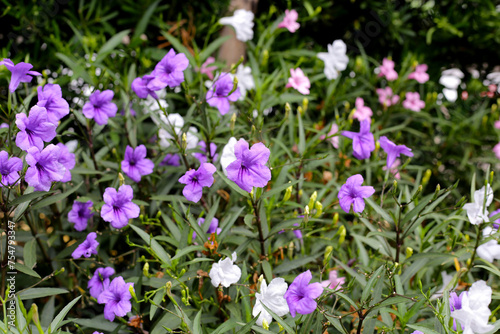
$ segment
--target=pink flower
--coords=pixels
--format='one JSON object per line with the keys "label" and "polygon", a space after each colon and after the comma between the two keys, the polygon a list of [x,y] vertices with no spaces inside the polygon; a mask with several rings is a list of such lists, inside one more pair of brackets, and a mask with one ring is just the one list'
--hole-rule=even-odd
{"label": "pink flower", "polygon": [[213,57],[208,57],[199,70],[202,74],[206,74],[210,80],[213,80],[214,76],[212,72],[218,68],[215,66],[207,66],[215,62],[215,58]]}
{"label": "pink flower", "polygon": [[339,139],[338,135],[336,136],[332,136],[335,135],[338,131],[339,129],[337,124],[335,123],[334,122],[331,126],[330,130],[327,135],[328,136],[323,135],[319,138],[322,140],[326,140],[324,139],[329,138],[327,139],[334,147],[334,148],[338,149],[339,145]]}
{"label": "pink flower", "polygon": [[420,112],[421,109],[425,107],[425,102],[421,100],[420,101],[420,96],[418,92],[407,92],[406,94],[406,98],[402,103],[404,108],[417,112]]}
{"label": "pink flower", "polygon": [[386,58],[384,58],[383,61],[382,66],[379,67],[379,72],[378,76],[381,77],[385,76],[387,80],[392,81],[397,79],[398,78],[398,74],[394,69],[395,65],[393,61]]}
{"label": "pink flower", "polygon": [[341,289],[343,284],[345,283],[345,277],[338,277],[338,274],[336,270],[332,270],[329,274],[329,279],[325,281],[322,281],[321,284],[322,286],[331,289],[336,290],[336,291]]}
{"label": "pink flower", "polygon": [[285,16],[282,22],[279,23],[278,28],[285,28],[289,30],[289,32],[294,33],[300,26],[300,24],[296,22],[298,18],[298,14],[296,10],[292,9],[293,10],[285,10]]}
{"label": "pink flower", "polygon": [[428,68],[428,66],[426,64],[416,65],[415,71],[409,74],[408,79],[414,79],[420,83],[422,83],[422,84],[428,81],[429,80],[429,76],[426,72]]}
{"label": "pink flower", "polygon": [[357,118],[360,122],[366,119],[370,120],[371,117],[373,113],[371,109],[368,107],[364,105],[364,101],[363,99],[358,97],[355,102],[355,110],[353,116],[353,118]]}
{"label": "pink flower", "polygon": [[288,81],[286,88],[291,87],[295,88],[298,92],[304,95],[308,95],[310,92],[309,90],[310,86],[310,82],[308,78],[304,75],[303,71],[299,68],[295,69],[290,69],[290,72],[291,76]]}
{"label": "pink flower", "polygon": [[379,102],[383,105],[387,107],[394,105],[399,101],[399,96],[397,95],[393,95],[393,90],[389,87],[384,88],[376,89],[376,91],[379,96]]}
{"label": "pink flower", "polygon": [[[396,159],[394,163],[392,165],[389,171],[390,171],[391,175],[392,173],[396,179],[400,179],[401,178],[399,172],[398,168],[400,165],[401,164],[400,159]],[[385,171],[387,170],[387,166],[384,166],[383,169]]]}
{"label": "pink flower", "polygon": [[494,126],[496,129],[500,129],[500,120],[496,120],[498,121],[495,121]]}
{"label": "pink flower", "polygon": [[500,159],[500,141],[498,144],[494,146],[493,151],[498,159]]}

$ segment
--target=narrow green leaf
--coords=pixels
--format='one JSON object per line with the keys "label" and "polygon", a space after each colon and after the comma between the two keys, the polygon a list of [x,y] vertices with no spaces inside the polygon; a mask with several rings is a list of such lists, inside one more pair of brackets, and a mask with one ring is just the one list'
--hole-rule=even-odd
{"label": "narrow green leaf", "polygon": [[51,323],[48,329],[48,333],[50,334],[55,332],[61,325],[61,323],[65,317],[71,309],[78,301],[81,297],[82,296],[78,296],[78,297],[74,299],[62,309],[56,317]]}
{"label": "narrow green leaf", "polygon": [[79,184],[65,192],[55,195],[53,195],[42,200],[33,205],[31,208],[33,210],[40,208],[45,207],[58,202],[66,198],[77,190],[83,183],[83,181],[79,183]]}
{"label": "narrow green leaf", "polygon": [[24,262],[27,268],[33,268],[36,263],[36,239],[34,238],[27,242],[26,241],[23,251]]}
{"label": "narrow green leaf", "polygon": [[15,264],[15,268],[19,271],[24,273],[30,276],[38,278],[41,278],[40,275],[30,268],[23,264],[16,262]]}
{"label": "narrow green leaf", "polygon": [[59,288],[31,288],[27,290],[17,294],[21,299],[22,300],[34,299],[39,298],[56,295],[59,294],[68,293],[69,291],[65,289]]}

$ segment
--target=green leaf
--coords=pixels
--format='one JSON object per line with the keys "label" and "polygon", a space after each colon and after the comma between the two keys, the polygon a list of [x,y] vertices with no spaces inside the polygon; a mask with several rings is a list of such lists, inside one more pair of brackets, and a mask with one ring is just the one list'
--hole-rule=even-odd
{"label": "green leaf", "polygon": [[95,63],[99,63],[110,53],[120,44],[121,44],[124,37],[130,33],[130,29],[127,29],[118,33],[117,33],[103,45],[97,54],[97,59],[96,57]]}
{"label": "green leaf", "polygon": [[16,206],[22,203],[28,202],[39,197],[41,197],[48,194],[54,193],[54,191],[47,192],[43,191],[39,191],[33,192],[26,194],[25,190],[25,194],[22,195],[13,200],[11,203],[9,203],[11,207]]}
{"label": "green leaf", "polygon": [[16,261],[15,266],[17,270],[26,274],[34,277],[41,278],[40,275],[30,268],[20,263],[17,263]]}
{"label": "green leaf", "polygon": [[27,268],[33,268],[36,263],[36,239],[34,238],[27,242],[26,241],[23,251],[24,262]]}
{"label": "green leaf", "polygon": [[203,62],[213,53],[225,42],[231,37],[229,36],[221,36],[207,46],[207,48],[202,51],[199,55],[200,62]]}
{"label": "green leaf", "polygon": [[259,199],[267,198],[280,193],[284,191],[286,189],[291,186],[295,186],[298,183],[304,180],[304,178],[302,179],[296,180],[292,182],[288,182],[277,187],[275,186],[269,191],[264,192],[260,197]]}
{"label": "green leaf", "polygon": [[267,260],[264,260],[262,263],[262,268],[268,282],[271,282],[273,278],[273,274],[271,265],[270,264]]}
{"label": "green leaf", "polygon": [[381,265],[372,275],[365,286],[362,293],[361,300],[362,301],[366,301],[372,294],[372,288],[374,285],[380,278],[381,273],[384,268],[384,265]]}
{"label": "green leaf", "polygon": [[298,149],[299,153],[302,157],[304,155],[306,146],[305,139],[305,132],[302,119],[300,112],[297,113],[298,123],[299,140]]}
{"label": "green leaf", "polygon": [[233,190],[238,193],[242,196],[246,198],[249,198],[249,193],[245,191],[242,189],[232,181],[228,179],[225,175],[218,170],[217,169],[217,173],[222,180]]}
{"label": "green leaf", "polygon": [[55,332],[61,325],[61,323],[70,310],[78,301],[81,297],[82,296],[79,296],[73,300],[62,309],[56,317],[51,323],[48,329],[48,333],[50,334]]}
{"label": "green leaf", "polygon": [[417,330],[423,332],[425,334],[439,334],[439,333],[429,328],[423,326],[415,325],[406,325],[409,327],[415,330]]}
{"label": "green leaf", "polygon": [[60,288],[31,288],[29,289],[21,292],[17,294],[21,299],[22,300],[34,299],[61,294],[70,292],[68,290]]}
{"label": "green leaf", "polygon": [[388,222],[392,224],[394,224],[394,222],[390,215],[383,209],[370,198],[365,198],[365,200],[381,217]]}
{"label": "green leaf", "polygon": [[349,334],[342,326],[340,320],[332,317],[325,314],[324,314],[327,319],[338,331],[342,333]]}
{"label": "green leaf", "polygon": [[201,251],[205,250],[205,247],[197,245],[191,245],[193,246],[189,246],[178,251],[175,256],[171,259],[173,261],[178,259],[192,252]]}
{"label": "green leaf", "polygon": [[167,32],[163,31],[161,31],[161,33],[172,45],[177,51],[178,52],[184,53],[185,55],[188,59],[191,65],[194,67],[196,66],[196,62],[192,55],[186,47],[176,38]]}
{"label": "green leaf", "polygon": [[266,311],[279,323],[288,334],[295,334],[295,331],[280,317],[267,307],[265,304],[261,303],[261,304]]}
{"label": "green leaf", "polygon": [[134,42],[139,39],[140,39],[140,37],[145,31],[149,22],[150,22],[150,19],[161,0],[157,0],[149,6],[137,24],[134,31],[132,39],[132,42]]}
{"label": "green leaf", "polygon": [[288,272],[296,268],[301,267],[312,262],[314,262],[319,254],[316,254],[316,255],[299,258],[291,261],[287,260],[286,260],[274,269],[274,274],[279,274],[283,273]]}
{"label": "green leaf", "polygon": [[236,334],[246,334],[250,332],[250,330],[252,327],[257,321],[258,317],[254,317],[254,318],[239,330]]}
{"label": "green leaf", "polygon": [[38,202],[31,207],[32,211],[33,210],[40,208],[45,207],[58,202],[66,198],[77,190],[83,183],[83,181],[77,185],[69,190],[63,193],[62,193],[48,197]]}
{"label": "green leaf", "polygon": [[193,334],[203,334],[203,332],[201,326],[201,317],[202,311],[200,308],[200,310],[195,317],[194,321],[193,322]]}

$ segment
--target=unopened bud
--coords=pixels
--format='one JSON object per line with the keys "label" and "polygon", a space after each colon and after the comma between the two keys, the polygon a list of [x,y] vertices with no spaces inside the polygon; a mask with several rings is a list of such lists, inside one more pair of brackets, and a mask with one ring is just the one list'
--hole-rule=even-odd
{"label": "unopened bud", "polygon": [[263,281],[265,280],[263,275],[261,274],[258,279],[256,287],[256,291],[261,291],[261,286]]}
{"label": "unopened bud", "polygon": [[466,196],[463,196],[455,206],[457,208],[461,208],[465,203],[467,199]]}
{"label": "unopened bud", "polygon": [[321,215],[323,211],[323,205],[320,203],[322,202],[316,201],[315,205],[316,213],[315,212],[314,218],[319,218]]}
{"label": "unopened bud", "polygon": [[162,212],[161,211],[157,211],[159,212],[156,214],[156,219],[159,219],[161,216]]}
{"label": "unopened bud", "polygon": [[149,264],[150,263],[146,262],[143,267],[143,275],[149,278],[150,277],[149,270]]}
{"label": "unopened bud", "polygon": [[337,211],[333,216],[332,224],[334,228],[335,227],[336,227],[337,224],[339,219],[339,214]]}
{"label": "unopened bud", "polygon": [[262,325],[263,329],[268,330],[269,330],[269,325],[266,319],[263,319],[262,321]]}
{"label": "unopened bud", "polygon": [[432,201],[436,200],[438,196],[441,189],[440,186],[440,185],[439,183],[436,187],[434,195]]}
{"label": "unopened bud", "polygon": [[406,250],[406,257],[407,259],[411,257],[413,254],[413,249],[411,247],[407,247]]}
{"label": "unopened bud", "polygon": [[333,251],[333,247],[332,246],[328,246],[325,248],[324,257],[323,265],[325,265],[329,262],[330,258],[331,255]]}
{"label": "unopened bud", "polygon": [[493,104],[491,107],[491,111],[493,112],[497,111],[498,107],[498,105],[497,104]]}
{"label": "unopened bud", "polygon": [[423,188],[422,185],[418,185],[420,186],[418,187],[416,192],[415,193],[412,198],[412,201],[416,199],[422,191]]}
{"label": "unopened bud", "polygon": [[187,134],[185,133],[183,133],[181,139],[181,146],[183,151],[186,150],[187,146]]}
{"label": "unopened bud", "polygon": [[289,103],[287,102],[285,105],[285,111],[287,114],[291,112],[291,107]]}
{"label": "unopened bud", "polygon": [[466,233],[465,238],[466,242],[469,242],[470,240],[469,234],[468,236]]}
{"label": "unopened bud", "polygon": [[429,181],[432,174],[431,170],[429,169],[427,169],[422,179],[422,186],[425,187]]}
{"label": "unopened bud", "polygon": [[65,268],[63,266],[61,269],[57,270],[54,274],[54,276],[56,276],[60,274],[65,272]]}
{"label": "unopened bud", "polygon": [[471,264],[471,258],[469,258],[466,262],[467,267],[469,267]]}
{"label": "unopened bud", "polygon": [[392,191],[395,196],[397,191],[398,185],[398,184],[397,180],[394,180],[393,183],[393,189]]}
{"label": "unopened bud", "polygon": [[264,66],[266,66],[268,62],[269,56],[269,51],[266,49],[262,51],[262,60],[261,64]]}
{"label": "unopened bud", "polygon": [[304,111],[302,107],[303,106],[298,106],[297,109],[298,112],[301,116],[304,115]]}
{"label": "unopened bud", "polygon": [[290,260],[293,258],[294,250],[295,247],[293,242],[292,240],[289,244],[287,251],[287,254]]}
{"label": "unopened bud", "polygon": [[131,295],[135,302],[138,302],[137,297],[135,293],[135,291],[133,285],[129,285],[129,291]]}
{"label": "unopened bud", "polygon": [[307,215],[311,214],[310,213],[310,210],[308,205],[306,205],[304,210],[304,214]]}
{"label": "unopened bud", "polygon": [[289,200],[291,196],[293,189],[293,188],[294,187],[290,186],[286,188],[284,197],[283,198],[283,202],[285,202]]}
{"label": "unopened bud", "polygon": [[339,236],[339,245],[343,245],[341,244],[345,241],[346,233],[346,229],[344,225],[341,225],[338,232]]}
{"label": "unopened bud", "polygon": [[306,112],[308,108],[309,100],[306,98],[304,98],[302,104],[304,112]]}
{"label": "unopened bud", "polygon": [[236,76],[234,76],[233,81],[233,87],[232,89],[228,94],[229,97],[238,87],[238,80]]}
{"label": "unopened bud", "polygon": [[316,201],[317,197],[317,193],[315,190],[312,195],[311,194],[310,199],[308,205],[310,209],[314,208],[314,205]]}
{"label": "unopened bud", "polygon": [[231,117],[230,124],[231,134],[235,133],[234,132],[235,125],[237,118],[237,117],[236,113],[233,113]]}
{"label": "unopened bud", "polygon": [[494,171],[491,171],[490,173],[489,184],[492,184],[493,182],[494,175]]}
{"label": "unopened bud", "polygon": [[120,187],[121,186],[125,184],[125,180],[122,174],[120,173],[118,173],[119,183]]}

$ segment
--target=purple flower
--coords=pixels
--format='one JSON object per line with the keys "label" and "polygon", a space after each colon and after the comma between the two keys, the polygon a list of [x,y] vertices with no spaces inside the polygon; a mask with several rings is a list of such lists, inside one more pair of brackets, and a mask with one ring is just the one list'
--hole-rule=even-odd
{"label": "purple flower", "polygon": [[110,187],[106,188],[103,198],[105,203],[101,209],[101,216],[105,221],[110,222],[112,227],[119,229],[122,228],[128,224],[129,219],[136,218],[139,216],[140,210],[139,206],[132,202],[133,194],[133,188],[129,185],[123,185],[119,187],[118,192],[115,189]]}
{"label": "purple flower", "polygon": [[[462,309],[462,301],[463,297],[468,293],[466,292],[462,292],[459,297],[456,292],[451,292],[449,295],[449,300],[450,312],[451,312]],[[456,332],[457,330],[457,326],[456,319],[453,319],[453,328]]]}
{"label": "purple flower", "polygon": [[196,203],[201,199],[202,195],[202,191],[203,187],[211,187],[214,181],[213,175],[216,171],[216,167],[212,164],[208,163],[204,163],[196,170],[192,169],[186,172],[179,180],[179,182],[186,185],[183,190],[183,194],[187,199]]}
{"label": "purple flower", "polygon": [[37,90],[38,94],[38,100],[37,106],[46,108],[48,120],[56,125],[60,119],[69,114],[69,105],[67,101],[62,97],[62,92],[60,86],[56,84],[47,84],[43,87],[39,86]]}
{"label": "purple flower", "polygon": [[387,154],[387,162],[386,167],[391,168],[396,160],[401,154],[405,155],[409,157],[413,157],[414,155],[411,149],[404,145],[397,145],[395,144],[384,136],[379,138],[380,146]]}
{"label": "purple flower", "polygon": [[19,176],[18,172],[22,170],[23,166],[22,160],[17,157],[13,157],[9,159],[9,154],[5,151],[0,151],[0,174],[1,178],[0,187],[4,185],[11,185],[15,184],[18,180]]}
{"label": "purple flower", "polygon": [[46,109],[38,106],[33,106],[30,111],[28,116],[23,113],[16,114],[16,125],[20,130],[16,137],[16,145],[23,150],[27,151],[31,147],[35,146],[40,150],[42,150],[44,146],[44,142],[50,142],[56,135],[56,125],[49,121]]}
{"label": "purple flower", "polygon": [[87,236],[85,241],[81,244],[73,251],[72,256],[75,259],[85,256],[87,258],[88,258],[93,254],[97,254],[97,248],[99,244],[96,240],[97,236],[96,232],[92,232],[87,235]]}
{"label": "purple flower", "polygon": [[[218,219],[214,217],[211,222],[208,230],[207,233],[208,234],[216,233],[218,235],[223,230],[217,226],[220,224]],[[205,220],[204,218],[199,218],[198,221],[198,225],[201,226],[204,224]],[[193,232],[192,238],[193,242],[196,238],[196,232]]]}
{"label": "purple flower", "polygon": [[212,88],[207,92],[206,96],[206,100],[209,105],[218,109],[221,114],[224,115],[229,111],[230,107],[229,101],[233,102],[238,100],[241,95],[239,88],[238,88],[233,92],[231,94],[234,85],[233,80],[228,73],[222,73],[216,80],[213,84]]}
{"label": "purple flower", "polygon": [[88,221],[93,215],[90,209],[94,203],[90,200],[84,203],[76,201],[73,202],[72,210],[68,214],[68,221],[75,224],[74,227],[77,231],[82,231],[86,229]]}
{"label": "purple flower", "polygon": [[109,287],[100,294],[97,299],[99,304],[105,304],[104,312],[104,316],[107,320],[112,321],[114,320],[115,316],[124,317],[127,313],[131,311],[131,304],[130,300],[132,297],[130,291],[130,287],[134,288],[133,287],[133,283],[125,283],[124,278],[120,276],[113,279],[110,284]]}
{"label": "purple flower", "polygon": [[66,169],[66,171],[63,177],[60,181],[63,182],[67,182],[71,180],[71,174],[70,170],[72,170],[75,166],[76,161],[75,160],[75,154],[71,153],[67,147],[67,146],[62,143],[58,143],[57,146],[60,148],[61,152],[58,162],[62,164]]}
{"label": "purple flower", "polygon": [[178,154],[169,154],[171,153],[167,154],[160,164],[162,166],[179,166],[181,165],[180,160],[180,158]]}
{"label": "purple flower", "polygon": [[271,171],[266,165],[270,155],[270,150],[262,143],[255,143],[250,150],[249,145],[244,139],[240,139],[234,146],[234,151],[236,160],[230,163],[226,168],[228,179],[233,181],[242,189],[248,192],[252,192],[252,187],[264,187],[271,179]]}
{"label": "purple flower", "polygon": [[105,290],[107,290],[110,284],[110,277],[115,274],[115,270],[111,267],[106,267],[104,268],[99,268],[94,272],[93,277],[89,280],[88,284],[88,288],[91,296],[97,299],[101,293]]}
{"label": "purple flower", "polygon": [[152,89],[156,90],[164,88],[167,86],[173,88],[180,85],[184,80],[184,75],[183,71],[189,66],[189,62],[186,56],[182,53],[176,54],[174,50],[170,48],[170,50],[158,64],[156,65],[152,75],[156,77],[152,82],[147,84],[159,89]]}
{"label": "purple flower", "polygon": [[145,145],[140,145],[134,149],[127,145],[125,153],[125,158],[121,163],[121,167],[125,174],[130,177],[133,181],[138,182],[141,180],[141,177],[152,173],[154,168],[154,163],[150,159],[146,159],[147,151]]}
{"label": "purple flower", "polygon": [[[303,238],[302,231],[299,229],[294,229],[293,232],[295,234],[296,238],[301,239]],[[296,226],[300,226],[300,224],[299,223],[295,223],[292,225]]]}
{"label": "purple flower", "polygon": [[[492,227],[496,229],[499,229],[500,227],[500,218],[498,219],[496,219],[493,223]],[[500,209],[498,209],[494,211],[489,215],[490,218],[500,213]]]}
{"label": "purple flower", "polygon": [[9,128],[9,124],[5,123],[1,123],[0,125],[0,129],[5,128],[9,129],[7,128]]}
{"label": "purple flower", "polygon": [[40,152],[37,147],[32,147],[28,149],[28,153],[25,158],[26,161],[30,167],[26,171],[25,179],[29,186],[33,186],[38,191],[50,191],[51,183],[55,181],[61,181],[65,175],[66,169],[59,161],[61,152],[60,148],[52,144],[50,144]]}
{"label": "purple flower", "polygon": [[296,277],[286,292],[284,296],[287,302],[292,317],[295,317],[296,313],[303,314],[310,314],[316,309],[317,305],[316,301],[314,299],[319,297],[323,293],[323,288],[319,282],[310,284],[309,283],[313,277],[309,269]]}
{"label": "purple flower", "polygon": [[155,80],[156,76],[149,74],[151,75],[144,75],[141,79],[141,76],[133,80],[131,87],[138,97],[144,99],[151,95],[152,98],[157,99],[159,98],[155,92],[165,87],[164,85],[157,86],[159,85],[157,84],[162,82],[161,81]]}
{"label": "purple flower", "polygon": [[375,142],[373,134],[370,131],[370,120],[365,120],[360,123],[360,131],[359,133],[348,131],[344,131],[340,134],[353,140],[353,154],[357,159],[361,160],[370,158],[371,152],[375,150]]}
{"label": "purple flower", "polygon": [[85,117],[95,120],[97,124],[102,125],[107,124],[109,117],[114,117],[117,112],[117,106],[112,101],[114,94],[112,90],[106,90],[102,92],[99,90],[97,90],[89,96],[89,102],[85,103],[82,110]]}
{"label": "purple flower", "polygon": [[[199,148],[205,153],[193,153],[193,155],[200,163],[204,163],[207,162],[207,153],[206,144],[203,140],[198,143]],[[216,154],[217,147],[214,143],[210,143],[210,154],[212,158],[212,161],[216,161],[218,157],[218,154]]]}
{"label": "purple flower", "polygon": [[367,198],[371,196],[376,190],[371,186],[360,186],[364,181],[362,176],[359,173],[348,178],[345,184],[341,188],[338,194],[339,202],[342,209],[348,214],[353,203],[353,211],[358,213],[364,211],[365,204],[363,198]]}
{"label": "purple flower", "polygon": [[12,74],[11,79],[9,86],[9,90],[12,94],[17,88],[22,81],[26,83],[31,82],[33,76],[40,76],[41,73],[34,71],[29,70],[34,66],[28,63],[21,62],[16,65],[9,59],[6,58],[0,61],[0,66],[4,64]]}

